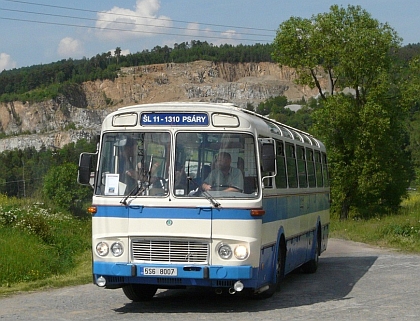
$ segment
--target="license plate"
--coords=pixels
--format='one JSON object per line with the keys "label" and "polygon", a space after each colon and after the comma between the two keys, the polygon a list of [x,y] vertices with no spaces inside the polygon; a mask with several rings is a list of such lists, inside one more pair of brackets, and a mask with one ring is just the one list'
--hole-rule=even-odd
{"label": "license plate", "polygon": [[170,268],[152,267],[146,267],[148,268],[143,268],[143,275],[148,276],[177,276],[177,268]]}

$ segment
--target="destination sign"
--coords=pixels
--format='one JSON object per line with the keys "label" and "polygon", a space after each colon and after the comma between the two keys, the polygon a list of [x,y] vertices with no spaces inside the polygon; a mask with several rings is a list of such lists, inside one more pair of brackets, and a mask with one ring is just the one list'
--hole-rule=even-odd
{"label": "destination sign", "polygon": [[157,125],[178,126],[205,126],[209,125],[208,114],[204,113],[186,113],[174,112],[170,113],[162,112],[145,112],[141,114],[140,124],[143,126]]}

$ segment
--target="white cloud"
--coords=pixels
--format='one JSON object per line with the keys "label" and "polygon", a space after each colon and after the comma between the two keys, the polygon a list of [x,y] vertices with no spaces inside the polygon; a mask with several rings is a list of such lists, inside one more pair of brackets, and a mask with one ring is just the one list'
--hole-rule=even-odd
{"label": "white cloud", "polygon": [[235,30],[227,30],[221,33],[222,37],[229,39],[233,39],[237,38],[237,34]]}
{"label": "white cloud", "polygon": [[4,70],[16,68],[16,62],[11,59],[11,56],[5,53],[0,53],[0,72]]}
{"label": "white cloud", "polygon": [[228,43],[231,44],[237,44],[240,42],[237,40],[239,36],[235,30],[215,31],[209,28],[205,28],[201,29],[200,24],[196,23],[189,23],[185,32],[186,35],[192,37],[192,38],[196,37],[198,39],[202,38],[203,42],[205,40],[215,45],[219,45]]}
{"label": "white cloud", "polygon": [[198,36],[200,33],[200,25],[197,23],[189,23],[187,26],[187,30],[185,32],[186,35],[193,36]]}
{"label": "white cloud", "polygon": [[83,48],[82,44],[79,40],[71,38],[72,37],[65,37],[59,43],[57,51],[60,57],[65,58],[73,57],[82,55],[83,53]]}
{"label": "white cloud", "polygon": [[105,12],[101,12],[97,14],[96,28],[100,28],[99,35],[106,38],[114,40],[126,40],[132,38],[137,38],[141,37],[152,36],[156,34],[165,32],[166,28],[172,26],[172,22],[167,16],[158,16],[157,14],[160,7],[160,0],[137,0],[135,9],[133,10],[115,7],[110,10]]}

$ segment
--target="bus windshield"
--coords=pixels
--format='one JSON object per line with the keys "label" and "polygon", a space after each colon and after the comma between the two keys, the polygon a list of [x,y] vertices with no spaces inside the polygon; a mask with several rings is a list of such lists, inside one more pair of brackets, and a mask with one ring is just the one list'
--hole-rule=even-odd
{"label": "bus windshield", "polygon": [[258,185],[256,161],[256,150],[253,136],[246,134],[234,132],[203,132],[180,132],[176,135],[175,154],[176,165],[175,166],[175,174],[174,195],[180,197],[196,196],[197,197],[209,195],[217,198],[232,197],[256,197],[258,194]]}
{"label": "bus windshield", "polygon": [[102,140],[101,154],[99,161],[98,182],[96,186],[96,194],[107,196],[149,196],[158,197],[167,196],[170,192],[176,197],[250,198],[258,195],[259,188],[256,161],[256,150],[253,135],[243,133],[195,132],[176,132],[175,141],[175,148],[171,148],[171,133],[164,132],[105,133]]}
{"label": "bus windshield", "polygon": [[102,140],[101,156],[99,160],[98,184],[96,184],[96,194],[113,196],[118,195],[145,195],[164,196],[168,194],[169,167],[170,151],[170,134],[166,132],[143,132],[129,133],[105,133]]}

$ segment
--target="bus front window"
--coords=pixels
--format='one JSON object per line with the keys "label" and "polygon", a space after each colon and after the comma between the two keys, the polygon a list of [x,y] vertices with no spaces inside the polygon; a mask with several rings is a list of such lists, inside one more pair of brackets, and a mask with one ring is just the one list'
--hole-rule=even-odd
{"label": "bus front window", "polygon": [[241,133],[195,132],[177,133],[175,150],[176,162],[180,166],[186,177],[185,185],[181,187],[174,183],[174,192],[175,196],[204,197],[210,195],[219,198],[230,198],[257,197],[259,189],[256,161],[256,150],[253,136]]}
{"label": "bus front window", "polygon": [[98,177],[99,181],[96,187],[96,194],[109,196],[124,195],[141,195],[164,196],[168,194],[168,183],[169,177],[168,173],[170,149],[170,137],[169,133],[151,133],[105,133],[102,140],[101,154]]}

